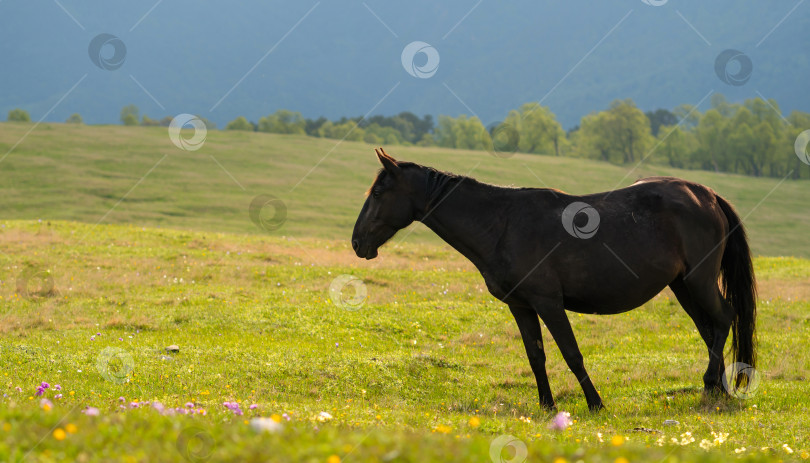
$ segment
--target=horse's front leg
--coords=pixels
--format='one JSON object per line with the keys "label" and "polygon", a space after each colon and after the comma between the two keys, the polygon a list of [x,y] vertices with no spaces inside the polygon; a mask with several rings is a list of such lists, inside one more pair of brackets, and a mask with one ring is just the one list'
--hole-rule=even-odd
{"label": "horse's front leg", "polygon": [[564,309],[561,305],[548,302],[539,302],[532,305],[549,330],[560,350],[568,366],[578,380],[584,392],[589,407],[593,412],[604,408],[602,401],[588,374],[585,369],[583,359],[569,321]]}
{"label": "horse's front leg", "polygon": [[535,377],[539,395],[539,401],[542,406],[548,409],[555,409],[554,400],[550,388],[545,365],[546,357],[543,346],[541,329],[537,313],[528,305],[509,304],[509,307],[517,323],[529,361],[530,365]]}

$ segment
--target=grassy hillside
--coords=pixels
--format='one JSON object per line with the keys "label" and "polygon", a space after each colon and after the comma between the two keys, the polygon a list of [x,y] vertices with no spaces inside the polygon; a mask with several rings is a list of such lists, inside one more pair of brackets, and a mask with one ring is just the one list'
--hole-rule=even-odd
{"label": "grassy hillside", "polygon": [[[347,141],[336,147],[336,140],[242,132],[211,131],[202,149],[190,153],[173,146],[165,128],[41,124],[0,163],[0,219],[75,220],[90,223],[123,223],[197,230],[262,233],[249,219],[248,206],[256,195],[269,194],[281,198],[287,206],[287,223],[271,233],[280,236],[348,239],[368,186],[379,166],[369,145]],[[571,193],[587,193],[628,185],[640,177],[655,175],[675,175],[708,185],[730,200],[746,220],[755,254],[810,257],[810,241],[805,238],[810,225],[810,207],[807,202],[810,183],[786,181],[777,187],[778,180],[680,170],[646,164],[628,174],[632,167],[575,159],[520,154],[504,160],[479,152],[427,148],[390,147],[394,156],[500,184],[555,187]],[[32,126],[28,124],[0,123],[0,157],[21,139]],[[437,239],[419,224],[414,225],[417,229],[406,241],[438,243]],[[322,158],[320,165],[304,178]]]}
{"label": "grassy hillside", "polygon": [[[552,415],[539,409],[535,385],[514,320],[504,306],[489,296],[479,275],[459,255],[431,245],[408,244],[383,250],[378,261],[356,260],[346,242],[154,229],[136,226],[0,220],[0,461],[211,462],[229,461],[378,462],[488,461],[499,435],[526,446],[528,462],[639,462],[778,461],[810,458],[807,430],[806,383],[809,369],[810,260],[759,257],[755,263],[760,284],[759,337],[761,385],[747,401],[705,399],[700,388],[708,356],[693,324],[668,292],[663,293],[638,310],[609,317],[571,315],[587,367],[608,408],[600,414],[590,414],[578,385],[546,331],[549,378],[559,409],[570,412],[573,422],[564,430],[548,429]],[[329,293],[339,275],[352,274],[368,296],[352,301],[354,289]],[[272,417],[282,423],[277,431],[263,435],[251,430],[251,418]],[[41,397],[35,393],[43,381],[50,384]],[[222,405],[237,402],[241,416]],[[508,447],[499,456],[512,462]],[[166,353],[169,345],[177,345],[180,352]],[[98,416],[85,414],[91,406]]]}

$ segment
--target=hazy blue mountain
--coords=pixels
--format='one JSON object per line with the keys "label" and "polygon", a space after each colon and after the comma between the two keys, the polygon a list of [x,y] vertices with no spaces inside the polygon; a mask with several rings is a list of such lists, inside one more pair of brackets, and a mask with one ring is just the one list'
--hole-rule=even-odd
{"label": "hazy blue mountain", "polygon": [[[196,113],[223,125],[241,114],[253,121],[280,108],[296,110],[311,118],[397,113],[406,110],[419,114],[476,114],[487,124],[500,119],[524,102],[541,100],[553,110],[566,128],[576,125],[584,114],[606,107],[613,99],[632,98],[644,110],[697,103],[711,91],[724,93],[732,102],[761,95],[778,100],[784,112],[810,109],[810,95],[806,84],[810,69],[810,3],[763,1],[669,1],[658,7],[640,1],[448,1],[285,1],[245,0],[229,2],[178,0],[141,2],[70,0],[5,0],[0,3],[0,118],[10,109],[21,106],[37,121],[64,96],[46,120],[62,121],[78,111],[88,123],[117,123],[121,107],[133,103],[152,119],[180,113]],[[410,76],[401,65],[401,52],[413,40],[432,44],[440,57],[437,73],[426,80]],[[715,75],[715,57],[729,47],[744,52],[754,64],[750,80],[742,86],[728,86]],[[87,50],[92,39],[103,32],[119,37],[126,47],[126,59],[118,70],[102,70],[91,61]],[[427,58],[419,53],[417,66]],[[102,56],[112,56],[109,45]]]}

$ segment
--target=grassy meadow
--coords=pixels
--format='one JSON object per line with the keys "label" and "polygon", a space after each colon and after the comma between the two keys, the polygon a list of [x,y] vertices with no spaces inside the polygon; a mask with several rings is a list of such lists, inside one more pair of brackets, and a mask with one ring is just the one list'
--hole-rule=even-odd
{"label": "grassy meadow", "polygon": [[[683,171],[645,165],[628,175],[623,186],[644,175],[678,175],[708,184],[735,203],[749,225],[759,286],[759,387],[745,400],[703,397],[701,378],[708,359],[698,332],[668,290],[637,310],[609,317],[569,314],[587,367],[608,409],[590,414],[578,384],[545,329],[549,375],[558,408],[571,414],[571,422],[559,429],[549,427],[555,415],[538,408],[536,386],[514,321],[505,306],[489,295],[478,272],[466,261],[419,226],[405,240],[393,239],[373,262],[356,259],[347,241],[365,190],[377,168],[372,149],[362,144],[330,140],[248,133],[210,132],[203,150],[183,153],[169,142],[164,128],[89,127],[42,124],[0,163],[0,461],[355,462],[501,461],[554,462],[798,461],[809,459],[807,381],[810,368],[810,244],[806,241],[808,183]],[[502,184],[552,186],[574,193],[612,189],[630,168],[573,159],[519,155],[504,160],[481,153],[402,147],[390,154]],[[260,193],[282,198],[288,213],[282,227],[266,232],[250,221],[248,205]],[[31,128],[23,124],[0,124],[0,157]],[[328,153],[317,169],[295,184]]]}

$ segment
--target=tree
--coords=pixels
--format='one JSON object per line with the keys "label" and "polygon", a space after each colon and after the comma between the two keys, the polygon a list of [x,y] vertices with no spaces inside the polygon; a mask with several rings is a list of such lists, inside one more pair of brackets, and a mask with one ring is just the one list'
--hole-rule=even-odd
{"label": "tree", "polygon": [[83,119],[81,115],[77,113],[73,113],[66,121],[66,123],[73,124],[83,124]]}
{"label": "tree", "polygon": [[325,122],[320,128],[318,132],[320,137],[338,139],[350,141],[363,141],[365,134],[365,130],[356,125],[358,124],[350,120],[346,120],[342,122],[338,120],[337,124],[330,121]]}
{"label": "tree", "polygon": [[7,121],[12,122],[30,122],[31,120],[30,116],[28,112],[19,108],[8,111]]}
{"label": "tree", "polygon": [[477,117],[468,118],[465,114],[455,118],[443,115],[439,117],[437,126],[434,135],[436,142],[439,146],[463,149],[482,150],[486,149],[485,142],[487,135],[486,129]]}
{"label": "tree", "polygon": [[653,139],[650,130],[650,122],[644,114],[630,99],[622,101],[614,101],[608,110],[586,116],[582,121],[579,137],[584,149],[594,151],[601,159],[608,161],[629,163],[643,158],[645,151],[651,146]]}
{"label": "tree", "polygon": [[697,142],[695,135],[692,132],[684,130],[679,126],[662,125],[659,129],[656,153],[656,158],[660,154],[667,160],[667,164],[673,167],[680,168],[685,168],[689,167],[692,154],[696,148]]}
{"label": "tree", "polygon": [[120,115],[120,119],[123,125],[129,126],[133,126],[138,125],[139,117],[139,110],[137,106],[133,105],[128,105],[123,108]]}
{"label": "tree", "polygon": [[262,132],[289,134],[305,134],[306,122],[301,113],[281,109],[272,114],[264,117],[259,120],[258,126],[258,130]]}
{"label": "tree", "polygon": [[552,153],[559,156],[561,145],[565,139],[565,132],[550,109],[537,103],[526,103],[517,110],[511,111],[503,123],[517,130],[519,137],[518,150],[527,153]]}
{"label": "tree", "polygon": [[226,130],[234,130],[249,131],[253,131],[254,129],[253,125],[243,116],[240,116],[234,120],[230,122],[226,125]]}
{"label": "tree", "polygon": [[661,126],[674,126],[678,121],[677,117],[673,113],[666,109],[656,109],[658,110],[645,112],[645,114],[649,120],[652,135],[657,136]]}
{"label": "tree", "polygon": [[157,126],[161,125],[159,120],[152,119],[148,116],[144,114],[142,117],[141,124],[143,126]]}

